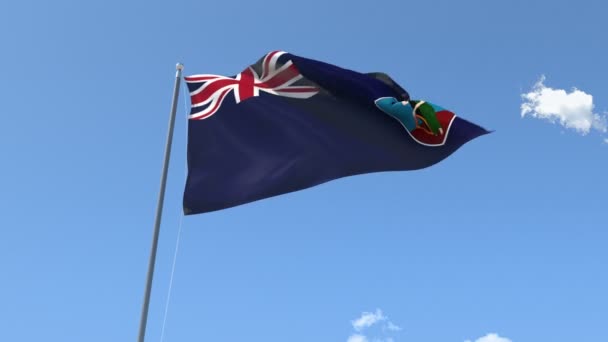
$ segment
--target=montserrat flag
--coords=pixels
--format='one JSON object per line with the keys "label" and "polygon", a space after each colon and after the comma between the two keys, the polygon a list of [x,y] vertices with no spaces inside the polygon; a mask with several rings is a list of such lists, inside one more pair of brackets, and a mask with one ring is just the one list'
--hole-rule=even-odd
{"label": "montserrat flag", "polygon": [[432,166],[449,156],[466,143],[490,131],[457,116],[448,109],[422,99],[413,97],[387,74],[379,72],[359,72],[282,51],[273,51],[263,56],[255,63],[233,76],[202,74],[185,77],[191,100],[191,110],[189,114],[187,155],[188,171],[183,200],[184,214],[191,215],[224,209],[271,197],[305,189],[340,178],[375,172],[416,170]]}

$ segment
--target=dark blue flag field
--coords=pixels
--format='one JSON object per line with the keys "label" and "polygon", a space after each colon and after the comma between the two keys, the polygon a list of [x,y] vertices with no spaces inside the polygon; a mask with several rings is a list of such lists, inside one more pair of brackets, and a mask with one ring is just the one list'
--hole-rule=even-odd
{"label": "dark blue flag field", "polygon": [[184,214],[191,215],[224,209],[279,195],[312,187],[338,178],[375,172],[416,170],[434,165],[449,156],[466,143],[490,131],[459,117],[449,110],[421,99],[413,98],[389,76],[383,73],[361,73],[324,62],[306,58],[281,51],[272,51],[234,76],[203,74],[184,77],[190,91],[191,109],[188,125],[188,173],[183,200]]}

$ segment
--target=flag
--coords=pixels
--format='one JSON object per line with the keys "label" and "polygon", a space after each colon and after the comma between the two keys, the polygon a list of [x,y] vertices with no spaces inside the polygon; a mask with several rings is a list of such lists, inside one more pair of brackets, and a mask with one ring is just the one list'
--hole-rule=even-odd
{"label": "flag", "polygon": [[489,132],[483,128],[459,117],[447,109],[423,99],[410,98],[410,94],[389,76],[381,72],[358,72],[328,63],[281,51],[272,51],[236,75],[230,76],[203,74],[184,77],[189,90],[191,105],[188,122],[187,160],[188,171],[183,200],[184,214],[189,215],[220,210],[308,188],[340,178],[375,172],[416,170],[432,166],[449,156],[467,142]]}

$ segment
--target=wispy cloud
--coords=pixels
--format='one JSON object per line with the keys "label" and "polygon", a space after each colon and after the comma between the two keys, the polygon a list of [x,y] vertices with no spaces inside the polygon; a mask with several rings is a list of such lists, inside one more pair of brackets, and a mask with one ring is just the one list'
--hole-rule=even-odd
{"label": "wispy cloud", "polygon": [[[476,342],[512,342],[510,339],[502,337],[495,333],[491,333],[479,338],[474,341]],[[468,340],[464,342],[470,342],[472,341]]]}
{"label": "wispy cloud", "polygon": [[398,331],[402,330],[402,328],[396,325],[392,322],[389,321],[384,328],[390,331]]}
{"label": "wispy cloud", "polygon": [[363,335],[357,334],[353,334],[348,338],[347,342],[368,342],[367,338]]}
{"label": "wispy cloud", "polygon": [[601,115],[594,112],[593,96],[575,88],[570,92],[563,89],[555,89],[544,85],[545,78],[544,74],[529,92],[521,95],[524,102],[521,106],[521,117],[529,115],[535,118],[546,120],[553,123],[558,123],[567,128],[573,129],[583,135],[588,134],[591,130],[595,130],[604,133],[608,132],[608,119],[606,114]]}
{"label": "wispy cloud", "polygon": [[372,342],[395,342],[393,338],[389,337],[385,338],[376,338],[371,341]]}
{"label": "wispy cloud", "polygon": [[389,320],[388,317],[383,314],[382,310],[376,308],[376,312],[364,312],[357,318],[351,321],[351,323],[355,331],[348,339],[347,342],[366,342],[370,341],[366,335],[363,335],[362,331],[376,325],[380,322],[385,322],[382,326],[382,334],[386,336],[378,337],[374,337],[370,342],[394,342],[394,339],[386,332],[395,332],[403,329]]}
{"label": "wispy cloud", "polygon": [[355,320],[351,322],[355,330],[360,331],[373,325],[380,321],[385,320],[386,318],[380,309],[377,309],[375,313],[371,312],[363,312],[361,316]]}

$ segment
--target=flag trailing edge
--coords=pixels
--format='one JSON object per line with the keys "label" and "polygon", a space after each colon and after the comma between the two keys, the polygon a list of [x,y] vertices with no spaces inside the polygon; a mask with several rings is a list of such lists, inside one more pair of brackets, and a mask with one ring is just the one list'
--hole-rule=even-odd
{"label": "flag trailing edge", "polygon": [[375,172],[416,170],[431,166],[448,157],[467,142],[490,132],[475,124],[459,117],[449,110],[428,101],[410,98],[409,93],[384,72],[363,73],[347,69],[325,62],[303,57],[282,51],[272,51],[234,76],[203,74],[184,77],[190,93],[191,107],[188,123],[188,172],[183,199],[184,214],[190,215],[220,210],[308,188],[343,177]]}

